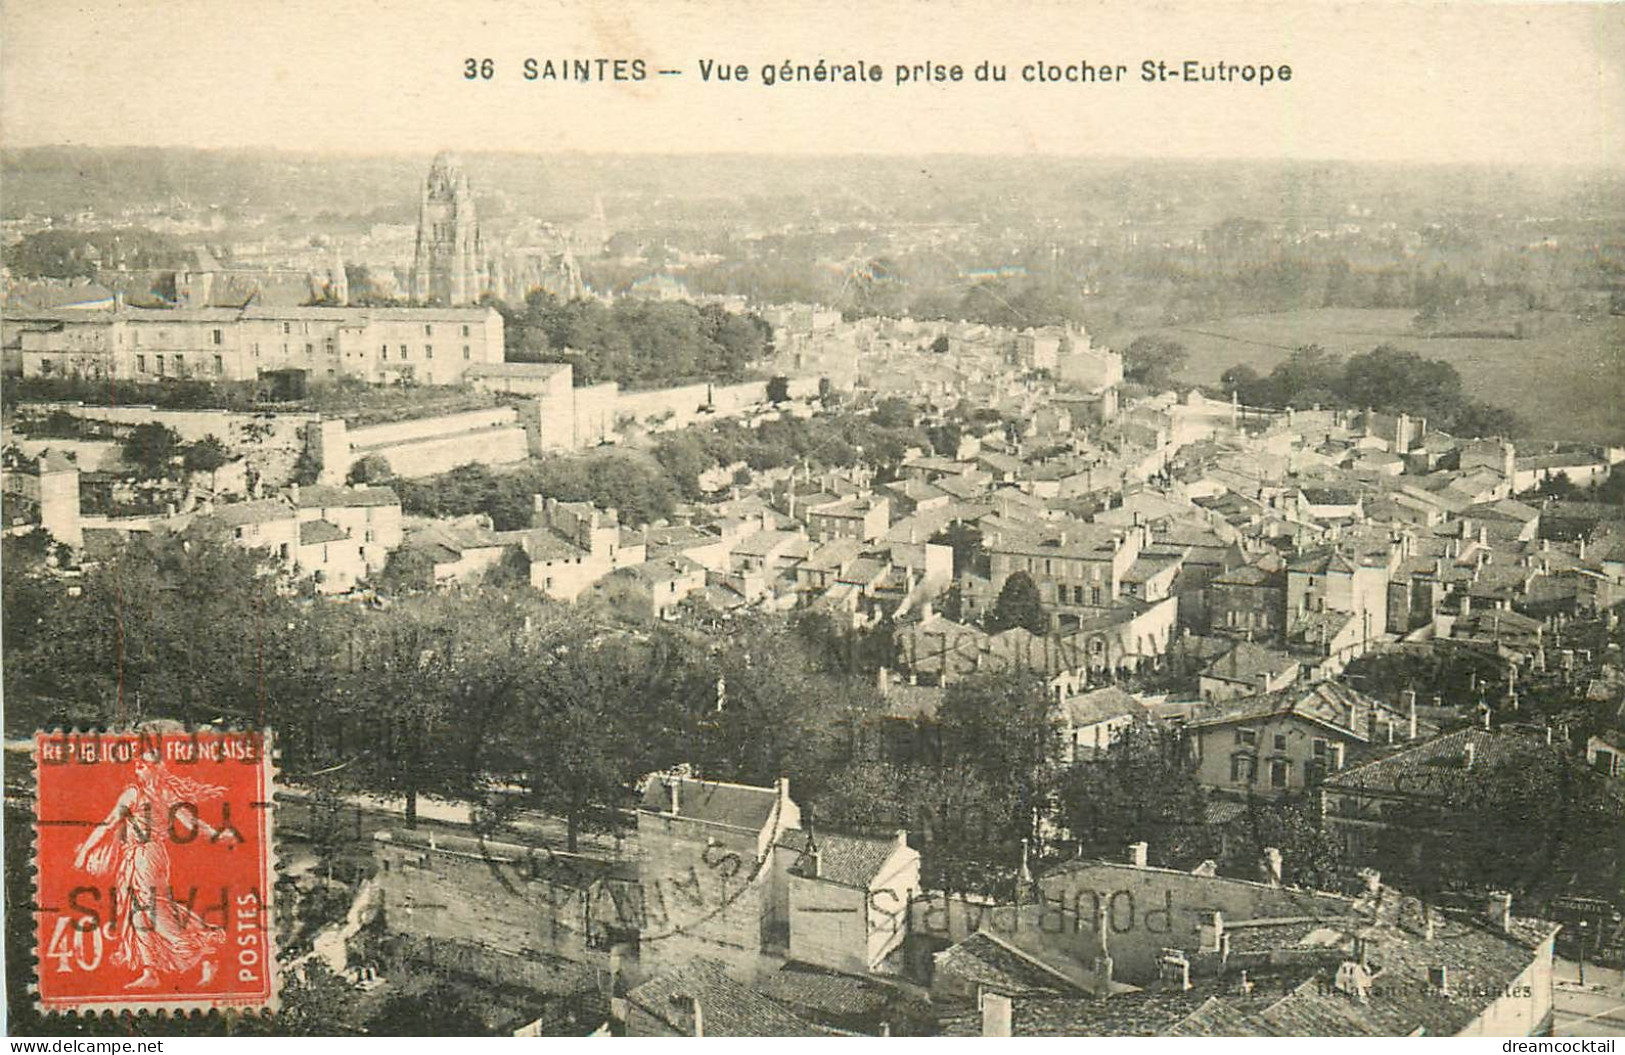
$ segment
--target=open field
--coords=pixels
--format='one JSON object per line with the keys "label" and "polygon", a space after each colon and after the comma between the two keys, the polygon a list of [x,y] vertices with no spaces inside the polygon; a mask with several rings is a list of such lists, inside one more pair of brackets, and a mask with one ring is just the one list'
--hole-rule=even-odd
{"label": "open field", "polygon": [[1410,310],[1322,309],[1298,312],[1236,317],[1216,322],[1107,335],[1109,344],[1120,349],[1145,332],[1179,341],[1191,352],[1185,376],[1196,383],[1214,382],[1229,367],[1243,362],[1265,374],[1297,347],[1311,342],[1344,354],[1367,351],[1382,343],[1453,364],[1474,397],[1513,409],[1526,419],[1533,437],[1625,443],[1625,317],[1608,317],[1586,323],[1549,315],[1542,333],[1527,339],[1420,338],[1410,330]]}

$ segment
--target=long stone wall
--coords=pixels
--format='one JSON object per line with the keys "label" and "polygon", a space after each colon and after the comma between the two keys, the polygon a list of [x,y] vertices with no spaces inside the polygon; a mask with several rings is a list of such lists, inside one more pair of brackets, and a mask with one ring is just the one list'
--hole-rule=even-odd
{"label": "long stone wall", "polygon": [[525,460],[530,454],[526,430],[517,425],[461,431],[369,447],[351,446],[351,462],[370,455],[379,455],[387,460],[392,471],[402,477],[417,478],[438,474],[469,463],[488,465],[510,464]]}
{"label": "long stone wall", "polygon": [[464,433],[484,429],[512,426],[518,422],[518,413],[513,407],[497,406],[484,409],[348,429],[349,442],[355,448],[375,448],[440,437],[453,433]]}
{"label": "long stone wall", "polygon": [[[647,425],[660,420],[686,426],[705,418],[735,416],[767,399],[765,380],[729,385],[696,384],[642,392],[625,392],[612,383],[568,389],[567,394],[530,401],[520,406],[502,406],[354,428],[339,419],[312,413],[249,413],[220,410],[167,410],[145,405],[102,407],[73,403],[28,403],[21,413],[42,417],[59,408],[84,419],[125,427],[155,421],[174,429],[183,441],[192,442],[211,435],[244,452],[265,486],[280,487],[292,481],[301,455],[308,449],[323,483],[342,483],[353,463],[371,454],[384,456],[393,471],[408,478],[433,475],[467,463],[506,465],[549,450],[583,449],[597,445],[628,420]],[[808,398],[818,393],[820,378],[809,376],[789,379],[791,398]]]}

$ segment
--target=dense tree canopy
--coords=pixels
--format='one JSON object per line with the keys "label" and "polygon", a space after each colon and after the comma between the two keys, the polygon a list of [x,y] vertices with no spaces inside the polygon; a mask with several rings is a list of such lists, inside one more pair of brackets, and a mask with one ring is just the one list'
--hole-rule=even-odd
{"label": "dense tree canopy", "polygon": [[1072,767],[1063,777],[1058,795],[1063,822],[1085,851],[1115,858],[1128,843],[1148,842],[1153,862],[1169,861],[1179,863],[1218,855],[1217,834],[1204,825],[1206,792],[1197,782],[1194,764],[1177,730],[1141,723],[1118,733],[1102,760]]}
{"label": "dense tree canopy", "polygon": [[610,381],[629,387],[653,387],[697,380],[733,381],[743,379],[749,365],[771,354],[771,328],[756,315],[731,313],[716,305],[624,299],[609,305],[590,299],[563,301],[543,291],[535,291],[518,307],[499,306],[505,316],[507,357],[511,361],[567,362],[573,365],[575,382],[582,385]]}
{"label": "dense tree canopy", "polygon": [[479,513],[490,517],[495,530],[514,530],[531,526],[534,495],[541,494],[567,501],[586,501],[619,511],[623,522],[635,526],[671,516],[678,496],[670,476],[645,456],[629,452],[608,450],[560,455],[497,471],[473,462],[430,478],[393,480],[406,514],[434,517],[463,516]]}
{"label": "dense tree canopy", "polygon": [[1152,336],[1142,336],[1130,343],[1122,352],[1125,380],[1141,384],[1158,391],[1173,387],[1188,357],[1186,348],[1176,341]]}
{"label": "dense tree canopy", "polygon": [[1304,408],[1316,405],[1362,410],[1369,408],[1427,419],[1432,427],[1464,436],[1514,435],[1522,426],[1513,412],[1468,398],[1458,371],[1450,364],[1387,345],[1343,359],[1321,347],[1310,345],[1298,348],[1266,376],[1243,364],[1233,367],[1221,374],[1220,385],[1226,394],[1234,393],[1243,405]]}

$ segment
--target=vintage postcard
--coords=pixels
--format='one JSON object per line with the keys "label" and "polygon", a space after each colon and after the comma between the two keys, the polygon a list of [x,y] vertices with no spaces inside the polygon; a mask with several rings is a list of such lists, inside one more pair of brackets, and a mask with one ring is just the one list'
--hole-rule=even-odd
{"label": "vintage postcard", "polygon": [[5,1028],[20,1049],[146,1055],[251,1037],[278,1047],[376,1037],[1070,1037],[1184,1048],[1233,1037],[1532,1037],[1502,1051],[1608,1051],[1625,1027],[1625,7],[1603,2],[782,2],[33,0],[0,9],[0,667],[4,676]]}

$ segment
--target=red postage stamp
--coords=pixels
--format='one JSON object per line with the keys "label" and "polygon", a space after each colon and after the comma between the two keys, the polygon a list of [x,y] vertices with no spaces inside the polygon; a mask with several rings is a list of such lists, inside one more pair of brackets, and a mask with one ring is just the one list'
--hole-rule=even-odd
{"label": "red postage stamp", "polygon": [[260,731],[43,733],[36,735],[36,976],[39,1003],[45,1011],[152,1010],[272,1007],[277,988],[270,905],[274,877],[268,736]]}

